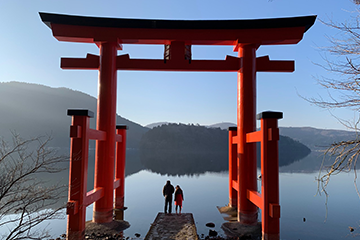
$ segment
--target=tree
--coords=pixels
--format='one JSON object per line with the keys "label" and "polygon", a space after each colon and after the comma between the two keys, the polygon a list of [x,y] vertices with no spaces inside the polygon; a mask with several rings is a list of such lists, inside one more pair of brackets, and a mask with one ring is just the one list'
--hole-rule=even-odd
{"label": "tree", "polygon": [[[349,21],[337,22],[330,20],[321,22],[329,27],[337,30],[339,34],[332,37],[328,37],[330,45],[322,49],[334,57],[330,58],[324,56],[325,64],[317,64],[336,76],[331,78],[322,78],[318,79],[318,83],[330,92],[330,99],[318,98],[311,98],[306,100],[322,108],[329,109],[344,108],[353,110],[355,113],[359,113],[360,107],[360,15],[360,9],[357,5]],[[341,172],[347,172],[354,170],[356,180],[356,171],[357,161],[360,155],[360,139],[357,133],[354,139],[346,141],[335,142],[328,147],[325,151],[325,157],[332,157],[331,165],[325,168],[324,163],[320,169],[319,180],[324,191],[329,181],[331,176]],[[354,121],[344,120],[337,118],[340,122],[350,130],[359,131],[360,114],[358,119]],[[353,0],[354,4],[359,5],[360,0]],[[322,170],[327,170],[326,174],[321,173]]]}
{"label": "tree", "polygon": [[0,140],[0,234],[0,238],[8,240],[13,239],[41,239],[50,237],[49,232],[45,229],[35,229],[38,225],[46,220],[57,218],[61,216],[60,211],[64,206],[54,208],[54,204],[64,195],[66,189],[58,184],[52,185],[43,177],[47,174],[51,174],[58,173],[64,169],[58,166],[67,159],[63,156],[59,156],[54,149],[47,147],[51,137],[38,137],[25,140],[16,134],[13,134],[12,143],[10,144],[4,140]]}

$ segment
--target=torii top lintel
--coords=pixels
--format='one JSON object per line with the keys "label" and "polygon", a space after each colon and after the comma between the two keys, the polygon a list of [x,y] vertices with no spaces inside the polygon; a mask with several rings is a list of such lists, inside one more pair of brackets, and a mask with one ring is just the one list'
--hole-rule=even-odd
{"label": "torii top lintel", "polygon": [[109,18],[95,17],[89,17],[68,15],[47,13],[39,13],[43,22],[52,29],[54,37],[60,41],[92,43],[107,41],[116,41],[120,44],[169,44],[173,41],[182,41],[189,45],[227,45],[248,44],[250,43],[260,45],[295,44],[301,40],[304,34],[314,23],[316,16],[308,16],[285,18],[259,19],[249,20],[166,20],[144,19]]}

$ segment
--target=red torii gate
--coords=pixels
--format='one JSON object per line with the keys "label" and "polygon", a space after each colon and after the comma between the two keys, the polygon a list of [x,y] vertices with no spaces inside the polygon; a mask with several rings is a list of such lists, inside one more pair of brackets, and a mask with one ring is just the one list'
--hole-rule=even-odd
{"label": "red torii gate", "polygon": [[[294,61],[271,61],[268,56],[256,57],[256,50],[262,45],[296,44],[302,39],[303,35],[314,23],[316,16],[285,18],[245,20],[180,20],[126,19],[89,17],[44,13],[39,13],[42,21],[51,28],[54,37],[60,41],[94,43],[100,48],[100,56],[89,54],[84,58],[61,58],[61,69],[88,69],[99,70],[97,122],[97,129],[102,137],[98,138],[96,148],[95,179],[94,189],[90,194],[95,195],[93,221],[98,223],[109,222],[113,219],[113,202],[114,176],[110,173],[114,172],[114,160],[116,136],[115,131],[117,70],[172,71],[193,71],[238,72],[237,128],[229,143],[237,147],[230,149],[229,155],[237,157],[231,157],[229,166],[230,206],[237,207],[239,223],[252,225],[257,223],[258,213],[256,204],[262,204],[266,210],[269,203],[266,197],[261,201],[261,194],[256,194],[257,190],[256,157],[255,141],[264,140],[277,140],[277,123],[265,121],[267,119],[277,119],[283,116],[279,113],[264,113],[259,116],[264,126],[270,125],[265,132],[256,132],[256,72],[294,72]],[[225,60],[191,60],[191,45],[234,45],[234,51],[238,52],[238,57],[226,56]],[[117,50],[122,50],[122,44],[158,44],[165,45],[164,59],[131,59],[128,54],[117,56]],[[82,223],[72,223],[68,220],[68,235],[81,237],[84,230]],[[276,224],[270,232],[263,228],[263,239],[279,239],[279,230]],[[279,205],[271,202],[270,215],[275,218],[279,217]],[[276,149],[274,157],[277,157],[277,141],[271,147]],[[267,146],[261,153],[267,153]],[[71,201],[81,205],[83,202]],[[278,184],[274,190],[278,193]],[[120,189],[125,188],[122,183]],[[101,193],[96,194],[99,188]],[[123,184],[125,179],[120,179]]]}

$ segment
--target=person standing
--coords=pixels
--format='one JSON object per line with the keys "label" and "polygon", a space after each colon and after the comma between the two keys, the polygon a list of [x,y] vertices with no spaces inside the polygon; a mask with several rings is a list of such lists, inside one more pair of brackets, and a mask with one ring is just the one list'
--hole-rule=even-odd
{"label": "person standing", "polygon": [[179,185],[177,185],[176,188],[174,196],[175,202],[176,207],[175,208],[177,214],[178,208],[179,206],[179,214],[181,214],[182,206],[182,202],[184,199],[183,192]]}
{"label": "person standing", "polygon": [[172,195],[174,192],[174,188],[171,184],[170,180],[167,180],[167,182],[165,186],[163,188],[163,195],[165,198],[165,204],[164,211],[166,215],[167,213],[167,208],[169,205],[169,214],[171,214],[172,208]]}

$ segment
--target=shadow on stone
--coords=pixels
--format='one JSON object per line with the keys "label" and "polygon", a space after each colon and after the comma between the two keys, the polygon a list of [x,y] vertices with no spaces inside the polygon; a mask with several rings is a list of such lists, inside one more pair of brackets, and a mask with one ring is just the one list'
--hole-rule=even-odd
{"label": "shadow on stone", "polygon": [[130,225],[127,221],[117,220],[113,220],[112,222],[106,223],[97,223],[90,221],[86,222],[85,229],[85,235],[89,235],[88,236],[96,234],[97,235],[104,235],[102,236],[109,235],[115,235],[120,233],[124,230],[130,227]]}

